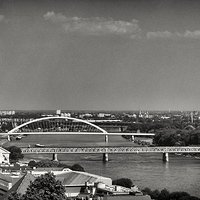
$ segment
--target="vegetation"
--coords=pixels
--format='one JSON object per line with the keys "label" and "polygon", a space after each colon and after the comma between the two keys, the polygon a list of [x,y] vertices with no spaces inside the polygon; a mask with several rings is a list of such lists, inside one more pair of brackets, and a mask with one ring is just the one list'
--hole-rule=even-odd
{"label": "vegetation", "polygon": [[158,190],[153,190],[152,192],[152,190],[148,188],[144,188],[146,189],[142,190],[143,194],[147,194],[151,196],[151,199],[160,200],[200,200],[199,198],[192,196],[191,197],[188,193],[184,192],[174,192],[170,193],[168,190],[164,189],[160,191]]}
{"label": "vegetation", "polygon": [[133,184],[132,180],[127,178],[120,178],[122,179],[113,180],[112,184],[115,185],[123,186],[124,187],[131,188],[131,187]]}
{"label": "vegetation", "polygon": [[199,141],[200,135],[200,130],[189,130],[171,129],[162,129],[157,131],[153,141],[155,145],[162,146],[181,146],[196,145],[200,144],[200,139]]}
{"label": "vegetation", "polygon": [[29,167],[41,167],[46,168],[51,167],[55,167],[70,168],[71,170],[78,171],[85,171],[83,167],[81,165],[77,164],[75,164],[71,166],[68,165],[57,161],[46,160],[42,160],[37,162],[33,160],[34,161],[30,161],[28,164]]}
{"label": "vegetation", "polygon": [[65,189],[61,182],[55,179],[55,175],[51,174],[53,173],[47,173],[49,174],[42,175],[34,180],[28,187],[26,192],[22,195],[20,194],[14,193],[9,196],[8,200],[63,200],[67,199],[65,195]]}
{"label": "vegetation", "polygon": [[[155,133],[154,139],[153,141],[155,145],[160,146],[183,146],[196,145],[200,145],[200,127],[195,124],[191,125],[181,120],[173,120],[167,119],[169,120],[159,120],[152,122],[154,121],[143,121],[135,123],[130,124],[127,129],[126,132],[137,132],[138,130],[141,132],[151,132]],[[122,136],[125,138],[129,140],[131,136]]]}
{"label": "vegetation", "polygon": [[83,171],[84,172],[85,171],[83,167],[82,166],[78,164],[75,164],[71,166],[70,169],[76,171]]}
{"label": "vegetation", "polygon": [[23,159],[24,156],[23,155],[20,148],[15,146],[11,146],[6,148],[10,153],[10,157],[9,158],[11,163],[16,163],[19,159]]}

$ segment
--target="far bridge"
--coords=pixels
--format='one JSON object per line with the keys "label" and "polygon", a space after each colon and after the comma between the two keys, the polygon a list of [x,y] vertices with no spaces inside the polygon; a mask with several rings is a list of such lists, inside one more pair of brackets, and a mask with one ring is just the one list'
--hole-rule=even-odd
{"label": "far bridge", "polygon": [[200,153],[200,147],[140,147],[120,146],[101,146],[99,147],[42,147],[38,148],[34,147],[28,148],[21,148],[23,154],[36,154],[34,153],[41,154],[53,154],[53,159],[57,161],[57,154],[78,154],[76,153],[85,154],[101,154],[103,153],[105,155],[109,154],[138,153],[163,153],[163,161],[168,162],[169,160],[169,153]]}
{"label": "far bridge", "polygon": [[[135,136],[153,136],[156,134],[152,133],[121,133],[123,132],[108,133],[107,131],[100,127],[88,121],[80,119],[64,116],[48,116],[50,117],[45,117],[31,120],[21,124],[16,124],[14,128],[7,133],[6,133],[8,137],[8,140],[10,140],[10,136],[14,137],[15,136],[19,138],[21,138],[27,135],[62,135],[78,135],[76,136],[83,135],[100,135],[104,136],[106,144],[108,141],[109,136],[116,135],[130,135],[130,138],[133,142]],[[103,159],[108,162],[108,153],[103,153]]]}

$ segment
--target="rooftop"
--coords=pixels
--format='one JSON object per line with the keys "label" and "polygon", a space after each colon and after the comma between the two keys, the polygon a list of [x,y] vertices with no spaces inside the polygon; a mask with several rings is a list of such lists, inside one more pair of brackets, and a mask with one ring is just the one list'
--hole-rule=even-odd
{"label": "rooftop", "polygon": [[11,153],[7,150],[1,147],[0,148],[0,153],[9,153],[9,154]]}
{"label": "rooftop", "polygon": [[88,175],[77,172],[71,171],[73,172],[69,172],[62,174],[60,174],[56,176],[56,179],[60,180],[64,186],[76,186],[85,185],[85,182],[94,183],[98,178],[91,175]]}
{"label": "rooftop", "polygon": [[21,194],[25,194],[26,191],[28,186],[30,185],[30,182],[35,180],[35,178],[32,174],[28,173],[27,172],[24,176],[19,179],[7,193],[3,196],[2,200],[7,200],[10,194],[14,192],[20,193]]}
{"label": "rooftop", "polygon": [[149,195],[139,196],[123,195],[125,196],[121,195],[119,196],[108,196],[104,197],[104,200],[151,200],[151,197]]}

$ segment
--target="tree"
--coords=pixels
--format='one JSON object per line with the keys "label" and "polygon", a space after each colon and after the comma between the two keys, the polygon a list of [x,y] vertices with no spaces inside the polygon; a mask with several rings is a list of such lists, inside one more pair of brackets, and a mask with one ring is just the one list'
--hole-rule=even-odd
{"label": "tree", "polygon": [[127,178],[120,178],[122,179],[118,179],[113,181],[113,185],[117,185],[129,188],[131,188],[131,187],[133,184],[132,180]]}
{"label": "tree", "polygon": [[55,175],[52,174],[52,173],[48,173],[44,175],[42,175],[34,180],[35,181],[31,182],[27,189],[27,190],[24,195],[22,195],[16,194],[16,193],[9,196],[9,200],[52,200],[66,200],[65,191],[65,189],[61,182],[55,179]]}
{"label": "tree", "polygon": [[71,168],[71,170],[78,171],[83,171],[84,172],[85,171],[83,167],[82,166],[78,164],[74,164]]}
{"label": "tree", "polygon": [[21,194],[19,194],[15,192],[14,193],[10,193],[12,194],[8,197],[8,200],[21,200],[22,197]]}
{"label": "tree", "polygon": [[85,171],[83,167],[81,165],[77,164],[75,164],[72,166],[67,165],[67,164],[56,161],[46,160],[42,160],[37,162],[34,161],[30,161],[28,165],[28,166],[33,167],[42,167],[44,168],[55,167],[70,168],[71,170],[78,171]]}
{"label": "tree", "polygon": [[10,152],[10,157],[9,158],[11,162],[16,162],[20,159],[23,159],[24,155],[22,153],[20,148],[15,146],[11,146],[6,149]]}
{"label": "tree", "polygon": [[152,193],[151,189],[147,187],[143,189],[142,192],[144,195],[151,195]]}
{"label": "tree", "polygon": [[36,165],[34,166],[39,167],[46,167],[44,168],[48,167],[46,168],[51,167],[58,167],[59,163],[58,161],[45,160],[41,160],[41,161],[35,163]]}
{"label": "tree", "polygon": [[170,200],[169,196],[170,198],[170,194],[168,190],[164,189],[162,190],[161,191],[158,197],[158,200]]}
{"label": "tree", "polygon": [[150,195],[152,199],[158,199],[159,195],[160,195],[160,191],[157,189],[153,191],[152,192]]}
{"label": "tree", "polygon": [[188,193],[184,192],[172,192],[170,195],[170,200],[178,200],[182,198],[183,197],[187,198],[186,199],[190,197],[190,195]]}
{"label": "tree", "polygon": [[36,161],[32,160],[28,163],[28,166],[34,168],[32,167],[36,167],[36,163],[37,165]]}

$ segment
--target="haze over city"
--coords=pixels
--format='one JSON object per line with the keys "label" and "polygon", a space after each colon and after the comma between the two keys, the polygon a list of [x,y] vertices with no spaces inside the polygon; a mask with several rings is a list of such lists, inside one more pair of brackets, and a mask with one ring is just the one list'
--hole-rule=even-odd
{"label": "haze over city", "polygon": [[25,0],[27,1],[0,0],[0,109],[55,109],[118,110],[199,110],[200,90],[199,92],[200,62],[200,2],[196,0],[125,0],[121,1],[113,0],[106,1],[102,0],[79,0],[55,1],[49,0],[41,1]]}

